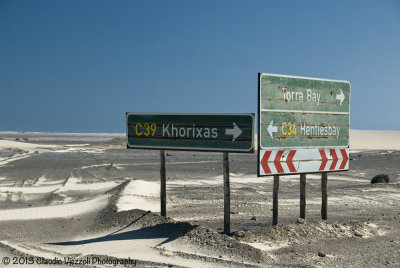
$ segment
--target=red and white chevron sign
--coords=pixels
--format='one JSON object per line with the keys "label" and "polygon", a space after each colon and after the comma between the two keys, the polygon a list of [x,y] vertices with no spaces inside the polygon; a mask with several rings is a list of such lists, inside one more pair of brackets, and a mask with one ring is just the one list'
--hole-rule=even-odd
{"label": "red and white chevron sign", "polygon": [[320,149],[296,149],[298,150],[286,149],[260,150],[259,169],[259,175],[278,175],[304,173],[321,172],[349,170],[349,148],[322,148]]}

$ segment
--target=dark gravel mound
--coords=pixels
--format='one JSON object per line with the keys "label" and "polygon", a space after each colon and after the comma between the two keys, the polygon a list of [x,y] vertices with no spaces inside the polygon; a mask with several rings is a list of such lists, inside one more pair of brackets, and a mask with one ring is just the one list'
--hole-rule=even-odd
{"label": "dark gravel mound", "polygon": [[385,174],[381,174],[374,176],[371,180],[371,184],[380,183],[389,183],[390,179],[389,175]]}

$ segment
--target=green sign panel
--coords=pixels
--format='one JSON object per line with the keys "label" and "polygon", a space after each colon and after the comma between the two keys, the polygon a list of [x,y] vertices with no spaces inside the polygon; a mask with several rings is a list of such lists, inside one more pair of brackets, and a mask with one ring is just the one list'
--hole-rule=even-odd
{"label": "green sign panel", "polygon": [[259,143],[261,149],[272,148],[294,148],[298,147],[305,148],[328,147],[347,147],[349,138],[350,91],[350,82],[346,81],[330,80],[259,73],[259,126],[260,132]]}
{"label": "green sign panel", "polygon": [[254,143],[253,139],[254,135],[254,114],[156,114],[134,113],[127,113],[126,117],[127,129],[127,148],[156,149],[188,150],[201,151],[252,152]]}

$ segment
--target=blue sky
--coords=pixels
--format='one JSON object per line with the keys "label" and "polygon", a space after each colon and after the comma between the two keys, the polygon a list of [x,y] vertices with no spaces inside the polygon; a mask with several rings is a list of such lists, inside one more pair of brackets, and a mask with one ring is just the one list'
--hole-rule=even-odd
{"label": "blue sky", "polygon": [[349,1],[196,1],[189,0],[173,1],[133,1],[75,0],[62,1],[0,0],[0,131],[89,132],[125,132],[125,112],[230,113],[257,113],[257,74],[261,72],[352,81],[351,108],[351,129],[366,129],[400,130],[400,1],[357,0]]}

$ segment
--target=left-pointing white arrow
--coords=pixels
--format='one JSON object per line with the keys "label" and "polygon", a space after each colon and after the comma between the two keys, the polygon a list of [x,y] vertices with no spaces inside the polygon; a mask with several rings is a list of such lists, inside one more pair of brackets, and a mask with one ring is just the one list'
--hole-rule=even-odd
{"label": "left-pointing white arrow", "polygon": [[273,133],[276,133],[278,130],[277,126],[273,126],[273,120],[272,120],[267,128],[268,133],[270,134],[271,138],[273,138]]}
{"label": "left-pointing white arrow", "polygon": [[235,124],[237,123],[233,123],[233,129],[226,129],[225,131],[225,135],[233,135],[233,137],[232,141],[235,141],[237,137],[238,138],[242,133],[242,130]]}

